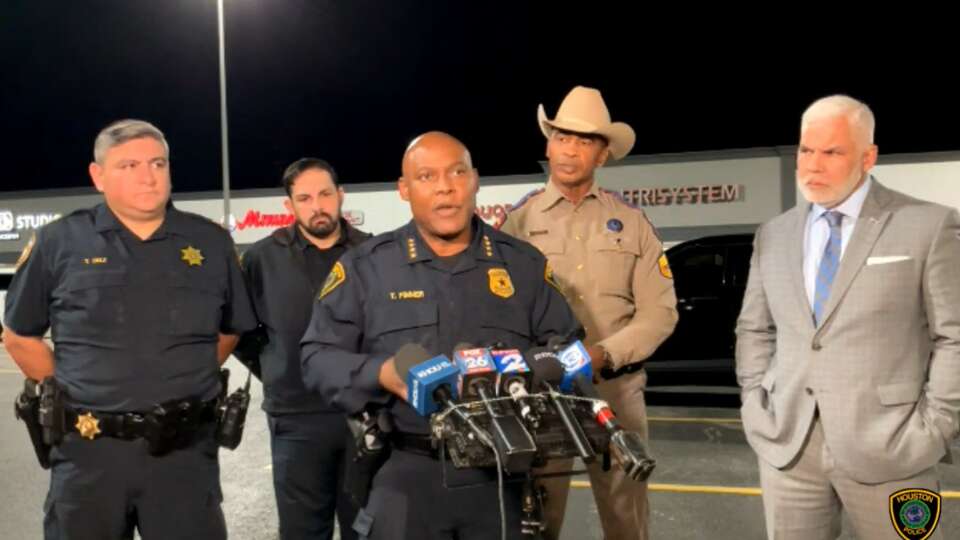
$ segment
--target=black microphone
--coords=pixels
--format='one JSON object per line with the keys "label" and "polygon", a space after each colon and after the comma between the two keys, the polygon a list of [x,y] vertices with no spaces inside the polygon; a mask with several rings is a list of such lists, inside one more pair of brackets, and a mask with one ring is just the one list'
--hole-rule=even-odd
{"label": "black microphone", "polygon": [[581,326],[578,327],[564,335],[554,335],[549,338],[548,339],[545,346],[554,353],[558,353],[568,345],[576,341],[583,341],[586,336],[586,330]]}
{"label": "black microphone", "polygon": [[536,445],[532,436],[512,410],[507,408],[509,412],[505,414],[493,403],[497,373],[492,356],[486,348],[479,348],[467,343],[457,344],[454,354],[454,359],[462,374],[461,387],[463,396],[477,395],[490,417],[490,427],[496,449],[501,457],[503,470],[512,473],[530,470],[536,454]]}
{"label": "black microphone", "polygon": [[528,350],[526,358],[533,371],[533,379],[534,387],[540,387],[547,390],[549,399],[571,437],[582,460],[586,463],[592,462],[596,457],[596,453],[593,449],[582,427],[577,420],[568,403],[558,395],[557,388],[563,379],[565,371],[556,354],[549,347],[539,347]]}
{"label": "black microphone", "polygon": [[519,408],[520,415],[526,423],[534,429],[538,428],[540,424],[540,418],[538,413],[534,411],[529,402],[529,394],[528,390],[531,386],[533,373],[518,349],[499,349],[490,351],[498,373],[497,391],[500,396],[508,395],[512,398]]}
{"label": "black microphone", "polygon": [[590,379],[582,375],[577,375],[572,382],[576,395],[592,400],[591,409],[598,423],[611,433],[624,429],[617,420],[615,414],[609,406],[608,402],[601,397]]}
{"label": "black microphone", "polygon": [[649,477],[656,465],[656,461],[651,457],[646,443],[638,433],[624,429],[607,402],[602,399],[590,379],[582,375],[578,375],[573,381],[573,386],[577,394],[592,401],[591,408],[597,422],[611,434],[611,447],[618,458],[627,476],[638,481],[644,481]]}

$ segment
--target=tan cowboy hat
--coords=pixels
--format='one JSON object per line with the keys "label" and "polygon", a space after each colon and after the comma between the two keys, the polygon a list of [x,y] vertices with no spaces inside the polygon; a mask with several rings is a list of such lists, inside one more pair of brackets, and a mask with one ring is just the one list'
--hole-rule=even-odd
{"label": "tan cowboy hat", "polygon": [[538,108],[538,122],[544,135],[549,138],[553,128],[579,133],[600,135],[608,140],[611,157],[618,160],[627,155],[634,145],[636,137],[634,130],[624,122],[611,122],[609,112],[598,89],[577,86],[569,92],[561,104],[555,118],[551,120],[547,118],[542,103]]}

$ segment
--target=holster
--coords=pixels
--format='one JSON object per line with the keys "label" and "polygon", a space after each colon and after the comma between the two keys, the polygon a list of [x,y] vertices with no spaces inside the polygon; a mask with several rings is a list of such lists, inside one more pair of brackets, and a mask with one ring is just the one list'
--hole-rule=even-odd
{"label": "holster", "polygon": [[49,469],[51,465],[49,457],[51,446],[44,441],[43,428],[39,422],[40,406],[40,397],[37,382],[29,378],[25,378],[23,391],[17,395],[14,404],[15,417],[24,422],[32,445],[39,463],[43,469]]}
{"label": "holster", "polygon": [[372,486],[372,482],[376,474],[390,456],[391,447],[388,441],[385,421],[379,418],[387,413],[383,409],[379,414],[365,411],[354,415],[347,415],[347,422],[350,433],[346,446],[347,455],[351,457],[346,464],[344,475],[345,489],[354,504],[361,508],[366,506]]}
{"label": "holster", "polygon": [[65,420],[64,393],[53,377],[46,377],[40,384],[39,398],[38,421],[42,428],[43,440],[47,446],[56,446],[61,442],[66,431]]}

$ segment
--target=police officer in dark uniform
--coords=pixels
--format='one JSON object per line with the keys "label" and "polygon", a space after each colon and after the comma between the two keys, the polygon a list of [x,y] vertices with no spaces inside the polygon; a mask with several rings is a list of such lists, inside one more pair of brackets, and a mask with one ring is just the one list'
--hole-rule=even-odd
{"label": "police officer in dark uniform", "polygon": [[[170,205],[169,149],[162,133],[147,121],[123,120],[107,126],[97,137],[89,171],[96,188],[104,194],[105,204],[71,213],[39,230],[31,247],[24,252],[6,298],[4,345],[27,377],[38,380],[53,376],[62,393],[63,437],[50,453],[52,468],[50,488],[45,505],[44,531],[46,539],[132,539],[134,527],[146,539],[226,539],[215,432],[216,401],[221,391],[219,367],[236,344],[237,335],[254,327],[255,320],[231,238],[221,227],[200,216],[180,212]],[[42,340],[48,328],[52,330],[53,350]]]}
{"label": "police officer in dark uniform", "polygon": [[[250,247],[243,255],[242,263],[261,328],[243,337],[235,355],[259,372],[264,385],[264,405],[270,429],[274,484],[278,512],[280,538],[294,540],[330,539],[333,535],[335,511],[341,526],[341,539],[357,538],[350,528],[357,510],[344,491],[342,479],[348,430],[343,414],[304,387],[300,361],[300,341],[310,320],[313,302],[332,266],[348,250],[371,236],[352,227],[340,216],[344,195],[333,168],[326,161],[305,157],[293,163],[285,170],[282,181],[287,197],[283,204],[297,219],[293,225],[279,229]],[[265,345],[261,352],[247,344],[251,340]],[[265,340],[257,339],[258,332],[265,334]]]}
{"label": "police officer in dark uniform", "polygon": [[[413,220],[402,228],[378,236],[346,254],[332,270],[314,306],[313,317],[301,344],[306,387],[320,391],[332,404],[350,415],[377,405],[386,407],[394,425],[392,453],[374,478],[367,506],[360,511],[353,528],[365,539],[488,539],[500,536],[500,518],[495,470],[454,470],[448,465],[446,485],[459,485],[458,490],[443,487],[440,463],[430,445],[428,421],[407,404],[405,381],[395,372],[393,355],[405,344],[418,343],[431,353],[449,355],[460,342],[487,345],[498,342],[522,350],[546,342],[550,337],[570,335],[580,327],[563,297],[551,283],[552,276],[543,256],[529,244],[494,230],[474,215],[478,177],[465,146],[447,134],[432,132],[413,140],[403,159],[403,175],[398,183],[401,198],[410,202]],[[507,531],[510,538],[520,537],[520,499],[518,486],[507,484],[505,496]]]}

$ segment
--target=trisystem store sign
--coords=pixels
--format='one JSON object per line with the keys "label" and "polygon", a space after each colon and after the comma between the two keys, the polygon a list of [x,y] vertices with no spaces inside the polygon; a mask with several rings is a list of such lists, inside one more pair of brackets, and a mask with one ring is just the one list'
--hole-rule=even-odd
{"label": "trisystem store sign", "polygon": [[622,190],[622,196],[628,202],[636,206],[667,206],[727,203],[743,200],[744,186],[736,184],[717,184],[715,185],[702,185],[667,187],[657,187]]}

